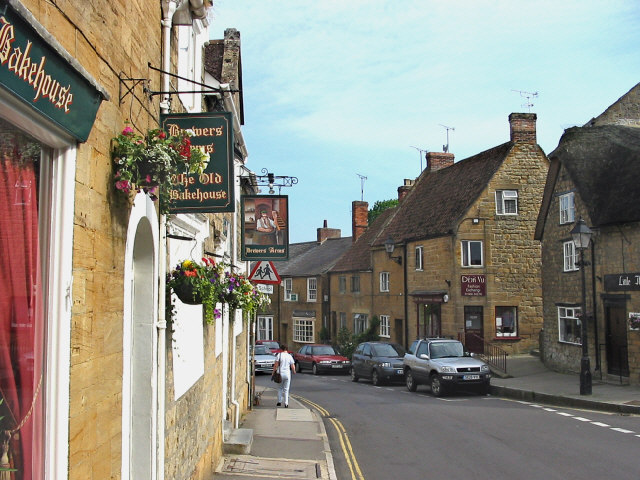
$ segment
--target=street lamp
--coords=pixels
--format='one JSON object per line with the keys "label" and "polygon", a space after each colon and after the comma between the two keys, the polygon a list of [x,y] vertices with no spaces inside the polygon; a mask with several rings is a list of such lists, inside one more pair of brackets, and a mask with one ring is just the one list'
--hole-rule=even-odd
{"label": "street lamp", "polygon": [[588,395],[592,394],[592,379],[590,369],[590,361],[588,352],[587,329],[586,300],[585,268],[588,264],[584,259],[584,252],[589,246],[592,234],[592,232],[581,217],[572,230],[571,233],[575,247],[580,253],[580,257],[579,266],[581,270],[582,284],[581,328],[582,346],[582,354],[580,374],[580,395]]}
{"label": "street lamp", "polygon": [[389,236],[385,242],[384,245],[389,258],[393,260],[397,263],[401,265],[402,263],[402,258],[401,256],[393,257],[392,254],[395,248],[395,242],[393,238],[392,238],[390,234]]}

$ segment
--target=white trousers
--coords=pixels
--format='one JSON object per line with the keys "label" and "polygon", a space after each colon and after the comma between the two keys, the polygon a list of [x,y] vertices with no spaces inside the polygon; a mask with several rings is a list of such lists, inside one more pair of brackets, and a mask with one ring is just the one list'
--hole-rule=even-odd
{"label": "white trousers", "polygon": [[288,405],[289,401],[289,393],[291,378],[291,374],[281,374],[282,381],[279,385],[278,392],[278,403],[282,403],[284,399],[284,405]]}

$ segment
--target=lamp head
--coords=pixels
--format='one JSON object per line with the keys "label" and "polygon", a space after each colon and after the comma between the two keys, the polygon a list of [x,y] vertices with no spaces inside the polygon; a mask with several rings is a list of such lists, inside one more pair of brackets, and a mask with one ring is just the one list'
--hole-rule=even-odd
{"label": "lamp head", "polygon": [[571,231],[572,238],[576,249],[583,250],[589,247],[590,240],[593,233],[591,229],[587,226],[583,219],[580,217]]}

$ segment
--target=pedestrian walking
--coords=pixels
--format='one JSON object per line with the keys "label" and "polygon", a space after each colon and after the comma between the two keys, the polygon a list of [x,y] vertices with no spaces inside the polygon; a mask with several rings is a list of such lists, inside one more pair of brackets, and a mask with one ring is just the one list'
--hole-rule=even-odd
{"label": "pedestrian walking", "polygon": [[281,381],[278,390],[278,401],[277,406],[281,406],[283,401],[285,408],[288,408],[290,384],[292,374],[295,374],[295,362],[292,355],[287,350],[287,346],[283,344],[281,346],[282,352],[278,353],[273,372],[281,374]]}

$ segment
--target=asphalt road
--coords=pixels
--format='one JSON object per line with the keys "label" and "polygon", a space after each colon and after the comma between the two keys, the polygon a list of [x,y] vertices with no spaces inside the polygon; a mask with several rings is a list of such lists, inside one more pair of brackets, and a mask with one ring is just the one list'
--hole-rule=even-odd
{"label": "asphalt road", "polygon": [[[545,406],[474,394],[460,394],[439,399],[432,396],[428,387],[420,386],[416,393],[409,393],[404,385],[374,387],[367,381],[352,382],[347,375],[313,375],[305,373],[294,375],[291,393],[322,407],[339,480],[385,480],[398,478],[459,479],[597,479],[608,478],[637,480],[640,476],[640,416],[628,416]],[[268,377],[263,378],[256,383],[268,385]],[[341,434],[336,425],[345,426]]]}

